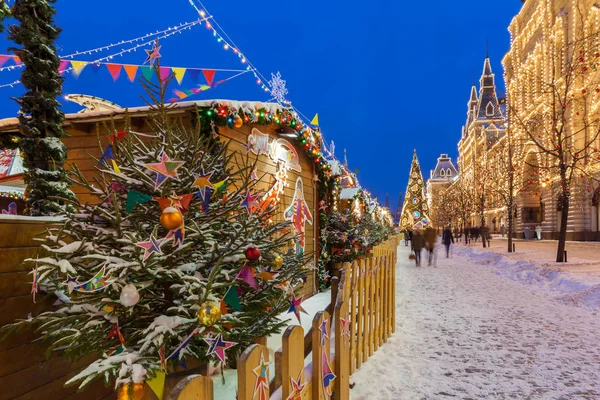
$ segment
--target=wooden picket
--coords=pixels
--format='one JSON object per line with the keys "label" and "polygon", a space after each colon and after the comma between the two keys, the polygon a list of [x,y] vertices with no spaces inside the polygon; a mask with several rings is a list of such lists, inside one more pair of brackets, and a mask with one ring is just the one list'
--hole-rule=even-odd
{"label": "wooden picket", "polygon": [[[396,237],[374,248],[369,256],[351,263],[335,265],[340,275],[332,291],[332,304],[326,310],[318,312],[314,317],[311,330],[306,334],[301,326],[290,326],[285,331],[282,340],[282,349],[275,354],[275,379],[256,390],[261,356],[265,363],[269,363],[269,352],[267,346],[255,344],[244,351],[238,361],[238,400],[260,400],[272,398],[284,400],[289,398],[307,400],[346,400],[350,398],[350,376],[380,347],[395,333],[395,267],[397,259],[396,251],[399,241]],[[168,399],[179,400],[213,400],[213,388],[209,378],[196,376],[177,386]],[[312,364],[305,367],[305,359],[310,350]],[[334,351],[330,351],[332,339]]]}

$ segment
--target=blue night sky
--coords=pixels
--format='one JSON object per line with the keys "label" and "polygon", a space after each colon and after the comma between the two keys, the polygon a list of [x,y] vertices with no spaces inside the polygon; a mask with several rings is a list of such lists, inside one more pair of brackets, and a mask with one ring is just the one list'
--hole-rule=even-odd
{"label": "blue night sky", "polygon": [[[207,0],[204,5],[259,71],[266,76],[280,71],[289,89],[288,97],[301,112],[310,118],[318,111],[325,139],[336,143],[336,154],[340,160],[346,147],[351,169],[358,169],[361,184],[377,194],[383,204],[386,192],[395,208],[399,194],[405,192],[413,149],[417,150],[426,180],[440,153],[449,153],[455,160],[471,84],[482,74],[486,38],[500,94],[504,94],[501,59],[509,47],[508,25],[521,6],[520,0],[490,1],[471,0],[456,2],[433,0],[424,2],[389,0],[374,0],[369,2],[308,0],[298,1],[264,0],[258,3],[245,1],[231,2]],[[199,18],[187,0],[102,1],[58,0],[57,24],[64,29],[59,41],[59,55],[93,48],[140,36]],[[162,65],[179,67],[243,69],[239,59],[230,51],[225,51],[204,26],[197,26],[189,30],[162,40]],[[124,72],[115,84],[105,68],[96,73],[87,67],[78,79],[68,76],[64,85],[64,94],[80,93],[98,96],[125,106],[141,105],[139,83],[129,83]],[[262,91],[250,73],[188,99],[207,99],[268,100],[269,96]],[[0,117],[14,116],[18,106],[8,97],[20,95],[21,88],[1,88]],[[112,60],[119,63],[142,64],[146,56],[142,49]],[[19,71],[3,71],[0,85],[19,79]],[[117,51],[114,50],[75,58],[90,61]],[[187,76],[181,89],[190,89],[196,84]],[[76,112],[80,106],[66,103],[64,112]],[[2,52],[12,44],[2,36]],[[216,80],[226,77],[232,73],[217,73]]]}

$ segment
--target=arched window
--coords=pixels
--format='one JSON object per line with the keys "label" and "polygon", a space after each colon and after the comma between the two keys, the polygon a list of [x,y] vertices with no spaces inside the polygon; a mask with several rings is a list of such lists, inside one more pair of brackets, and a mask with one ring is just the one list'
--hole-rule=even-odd
{"label": "arched window", "polygon": [[495,112],[493,104],[490,101],[486,107],[486,115],[489,117],[495,116],[494,115]]}
{"label": "arched window", "polygon": [[445,176],[445,172],[442,168],[440,171],[440,176]]}
{"label": "arched window", "polygon": [[452,174],[450,169],[448,168],[446,172],[447,177],[448,176],[452,176],[450,175]]}

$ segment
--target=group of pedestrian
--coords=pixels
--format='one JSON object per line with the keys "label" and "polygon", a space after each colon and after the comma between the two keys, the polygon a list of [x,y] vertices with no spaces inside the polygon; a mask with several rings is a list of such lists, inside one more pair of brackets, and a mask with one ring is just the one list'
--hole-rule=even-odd
{"label": "group of pedestrian", "polygon": [[465,243],[466,243],[468,238],[471,241],[477,242],[480,237],[482,241],[488,240],[488,243],[491,238],[490,232],[489,232],[488,228],[484,226],[484,227],[464,227]]}
{"label": "group of pedestrian", "polygon": [[[427,227],[424,231],[417,229],[413,232],[409,233],[410,231],[404,234],[405,245],[407,242],[407,238],[410,238],[411,250],[413,251],[415,260],[417,267],[421,267],[421,252],[426,248],[428,256],[427,263],[430,266],[436,264],[436,258],[435,247],[437,240],[437,231],[431,227]],[[452,231],[449,226],[444,229],[442,236],[442,243],[446,248],[446,258],[450,257],[450,246],[454,241],[454,236],[452,235]]]}
{"label": "group of pedestrian", "polygon": [[[436,261],[436,256],[435,249],[437,238],[437,231],[431,227],[427,227],[424,231],[416,228],[414,232],[408,231],[404,234],[405,240],[405,245],[407,245],[407,238],[409,238],[411,245],[411,249],[414,254],[415,263],[417,267],[421,266],[421,253],[424,248],[428,251],[428,266],[435,265]],[[449,258],[450,246],[454,241],[452,232],[449,226],[443,230],[442,237],[442,242],[446,248],[446,257]]]}

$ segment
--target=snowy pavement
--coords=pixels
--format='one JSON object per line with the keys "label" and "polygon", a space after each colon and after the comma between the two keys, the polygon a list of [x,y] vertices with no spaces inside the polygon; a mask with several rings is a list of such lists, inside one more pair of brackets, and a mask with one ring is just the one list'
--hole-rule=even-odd
{"label": "snowy pavement", "polygon": [[[592,309],[562,303],[550,294],[553,287],[532,284],[530,280],[499,273],[493,263],[501,263],[504,259],[479,257],[469,249],[459,248],[452,259],[439,258],[437,267],[416,267],[408,259],[408,248],[400,245],[397,266],[396,333],[351,378],[355,385],[351,396],[352,400],[419,399],[600,399],[600,314]],[[504,268],[509,269],[515,266],[507,262]],[[552,281],[560,281],[561,277],[554,276]],[[527,276],[535,274],[530,269]]]}

